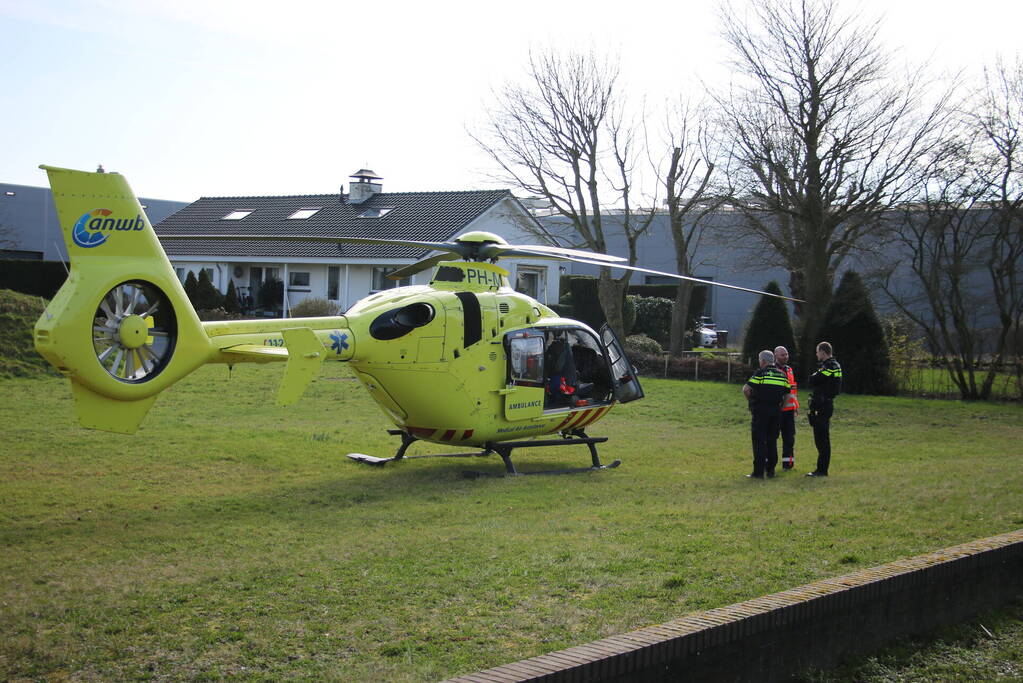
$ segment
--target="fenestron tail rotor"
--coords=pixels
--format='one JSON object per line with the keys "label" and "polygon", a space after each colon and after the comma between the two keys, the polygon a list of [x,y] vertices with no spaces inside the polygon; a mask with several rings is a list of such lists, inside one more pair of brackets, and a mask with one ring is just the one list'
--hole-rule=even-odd
{"label": "fenestron tail rotor", "polygon": [[176,318],[168,297],[153,284],[137,280],[124,282],[114,287],[103,296],[95,312],[92,329],[93,345],[97,360],[110,376],[122,382],[137,383],[148,381],[160,373],[171,359],[176,339]]}

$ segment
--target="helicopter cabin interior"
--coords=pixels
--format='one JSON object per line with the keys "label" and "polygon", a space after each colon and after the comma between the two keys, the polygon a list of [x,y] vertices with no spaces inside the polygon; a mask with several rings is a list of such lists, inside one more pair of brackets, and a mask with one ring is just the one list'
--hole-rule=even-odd
{"label": "helicopter cabin interior", "polygon": [[632,368],[610,330],[601,330],[601,340],[588,330],[580,327],[559,326],[510,332],[505,337],[508,365],[508,384],[505,413],[509,419],[519,419],[551,412],[561,412],[578,408],[607,405],[616,400],[626,401],[641,397],[642,393],[637,380],[631,376]]}

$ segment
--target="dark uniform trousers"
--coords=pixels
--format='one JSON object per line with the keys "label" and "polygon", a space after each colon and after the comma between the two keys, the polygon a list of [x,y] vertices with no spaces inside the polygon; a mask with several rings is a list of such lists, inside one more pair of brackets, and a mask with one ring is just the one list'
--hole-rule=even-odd
{"label": "dark uniform trousers", "polygon": [[780,410],[769,412],[761,410],[752,411],[751,430],[753,457],[753,476],[773,475],[778,461],[777,442],[782,422],[782,414]]}
{"label": "dark uniform trousers", "polygon": [[811,396],[810,409],[813,419],[813,428],[815,445],[818,452],[818,457],[815,471],[827,475],[830,462],[831,455],[830,432],[830,422],[833,412],[833,399],[819,399]]}
{"label": "dark uniform trousers", "polygon": [[787,410],[781,412],[780,421],[780,431],[782,442],[782,460],[783,466],[788,469],[794,466],[794,445],[796,429],[795,424],[795,410]]}

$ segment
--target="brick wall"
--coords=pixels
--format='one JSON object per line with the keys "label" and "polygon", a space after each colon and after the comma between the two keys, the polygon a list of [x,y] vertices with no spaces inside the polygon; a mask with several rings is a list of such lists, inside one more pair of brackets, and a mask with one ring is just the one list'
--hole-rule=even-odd
{"label": "brick wall", "polygon": [[874,651],[896,638],[923,633],[965,620],[1023,594],[1023,529],[810,584],[726,607],[690,614],[677,620],[449,680],[460,683],[528,681],[763,681],[782,680],[809,667],[828,668],[845,658]]}

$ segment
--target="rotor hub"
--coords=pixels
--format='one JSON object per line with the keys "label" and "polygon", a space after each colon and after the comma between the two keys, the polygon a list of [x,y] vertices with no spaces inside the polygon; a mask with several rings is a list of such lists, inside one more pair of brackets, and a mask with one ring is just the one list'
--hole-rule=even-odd
{"label": "rotor hub", "polygon": [[149,326],[145,319],[138,315],[128,315],[120,321],[118,332],[118,339],[123,347],[129,349],[136,349],[142,347],[145,343],[147,339]]}

